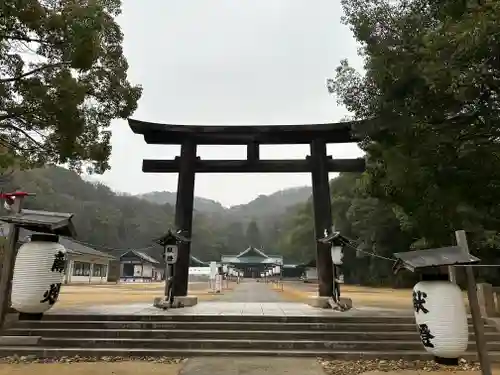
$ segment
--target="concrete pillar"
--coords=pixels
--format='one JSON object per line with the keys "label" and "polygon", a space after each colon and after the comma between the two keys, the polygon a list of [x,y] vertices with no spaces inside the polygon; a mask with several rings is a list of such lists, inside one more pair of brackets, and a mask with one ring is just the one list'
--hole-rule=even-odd
{"label": "concrete pillar", "polygon": [[89,280],[89,285],[92,281],[92,279],[93,271],[94,263],[90,263],[90,267]]}

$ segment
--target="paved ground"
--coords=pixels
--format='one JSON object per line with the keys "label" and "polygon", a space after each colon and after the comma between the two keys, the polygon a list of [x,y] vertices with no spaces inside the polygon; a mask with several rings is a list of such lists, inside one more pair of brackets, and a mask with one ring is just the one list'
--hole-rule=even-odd
{"label": "paved ground", "polygon": [[222,375],[316,375],[324,375],[324,371],[318,362],[314,359],[290,358],[265,358],[259,357],[237,358],[230,357],[226,358],[208,357],[210,358],[194,358],[187,361],[180,373],[182,375],[209,375],[213,374]]}
{"label": "paved ground", "polygon": [[277,292],[272,290],[270,286],[264,282],[257,282],[253,280],[243,280],[242,282],[234,286],[233,290],[224,292],[217,300],[227,302],[241,302],[258,303],[281,302],[285,302],[285,298]]}
{"label": "paved ground", "polygon": [[271,285],[251,280],[246,280],[239,284],[234,283],[231,290],[225,290],[219,295],[214,295],[214,300],[208,301],[200,301],[196,306],[180,309],[161,310],[152,306],[152,302],[109,304],[87,304],[87,306],[66,306],[51,310],[47,314],[73,314],[150,315],[258,315],[281,316],[334,316],[339,314],[346,315],[395,315],[407,314],[412,315],[413,311],[404,311],[395,309],[371,307],[367,306],[355,307],[350,311],[341,313],[331,310],[325,310],[313,308],[302,302],[287,302],[286,294],[272,289]]}

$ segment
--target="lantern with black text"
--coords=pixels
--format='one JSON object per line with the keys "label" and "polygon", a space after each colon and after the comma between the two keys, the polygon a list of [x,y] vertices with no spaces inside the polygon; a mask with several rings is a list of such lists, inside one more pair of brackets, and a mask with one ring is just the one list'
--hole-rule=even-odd
{"label": "lantern with black text", "polygon": [[178,246],[173,244],[169,245],[165,245],[165,262],[170,265],[176,263],[178,258]]}
{"label": "lantern with black text", "polygon": [[413,289],[413,304],[418,331],[420,335],[422,343],[427,351],[437,357],[452,359],[458,358],[465,353],[468,343],[468,325],[465,304],[460,288],[456,285],[448,281],[443,280],[435,281],[422,281],[416,284]]}
{"label": "lantern with black text", "polygon": [[33,234],[31,238],[30,242],[23,244],[20,248],[17,255],[15,264],[12,285],[12,307],[20,313],[37,314],[43,313],[50,309],[57,301],[63,279],[66,266],[66,252],[65,247],[58,243],[58,236],[43,234]]}

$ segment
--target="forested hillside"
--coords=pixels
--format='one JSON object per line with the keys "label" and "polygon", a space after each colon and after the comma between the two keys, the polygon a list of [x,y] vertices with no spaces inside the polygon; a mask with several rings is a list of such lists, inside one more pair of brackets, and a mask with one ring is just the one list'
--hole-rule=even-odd
{"label": "forested hillside", "polygon": [[[26,207],[31,208],[74,213],[79,240],[93,244],[101,250],[139,248],[149,246],[151,241],[173,225],[174,206],[170,204],[159,204],[133,196],[116,194],[102,184],[86,182],[75,173],[62,168],[51,167],[15,173],[11,186],[3,186],[6,190],[17,188],[36,193],[36,197],[26,199]],[[216,212],[195,211],[192,254],[204,260],[218,260],[221,254],[238,253],[249,245],[263,247],[265,251],[283,255],[288,263],[298,263],[307,262],[315,258],[312,203],[306,187],[281,191],[270,196],[261,196],[248,204]],[[359,249],[390,258],[393,253],[426,246],[426,242],[400,206],[371,196],[367,193],[366,176],[346,172],[331,181],[332,214],[335,227],[344,235],[357,241]],[[368,285],[383,285],[404,286],[411,285],[413,277],[407,274],[396,278],[392,275],[392,262],[347,249],[344,257],[346,282]],[[476,230],[470,234],[472,251],[480,256],[487,263],[500,263],[497,234],[490,231]],[[283,202],[286,196],[296,198],[302,194],[304,201],[287,207]],[[494,281],[499,273],[492,268],[486,268],[480,274]],[[276,207],[275,214],[271,216],[269,207]]]}
{"label": "forested hillside", "polygon": [[[169,203],[152,203],[152,196],[175,197],[174,193],[162,192],[139,197],[115,193],[106,186],[99,183],[84,181],[77,173],[58,167],[51,167],[18,172],[14,175],[10,186],[3,186],[6,190],[17,188],[36,193],[36,197],[27,198],[25,207],[53,211],[71,212],[75,214],[75,222],[80,240],[90,243],[105,250],[109,248],[123,249],[148,247],[153,239],[158,237],[173,225],[174,213],[174,205]],[[291,190],[290,194],[285,190],[268,197],[262,196],[246,205],[241,205],[234,209],[223,208],[220,203],[197,197],[198,202],[212,202],[212,205],[204,210],[207,204],[198,207],[194,214],[193,247],[193,254],[204,260],[219,260],[221,254],[239,253],[250,245],[261,247],[273,252],[281,252],[275,246],[278,239],[277,233],[288,198],[293,206],[301,198],[308,199],[308,188]],[[211,209],[218,206],[220,210]]]}
{"label": "forested hillside", "polygon": [[[176,192],[162,191],[156,191],[138,195],[137,197],[148,201],[154,203],[163,205],[164,204],[169,204],[175,207],[176,201]],[[225,211],[225,209],[222,204],[213,200],[199,197],[195,197],[194,204],[194,209],[201,212],[208,212],[221,213]]]}
{"label": "forested hillside", "polygon": [[[218,213],[223,213],[230,216],[233,220],[242,221],[250,221],[255,217],[260,218],[279,215],[285,212],[287,208],[306,201],[311,195],[312,191],[310,187],[303,187],[291,188],[278,191],[270,195],[261,195],[247,204],[238,205],[228,208],[223,207],[221,203],[215,201],[210,199],[195,197],[194,205],[194,209],[201,212]],[[176,199],[176,192],[156,191],[136,196],[154,203],[175,205]]]}

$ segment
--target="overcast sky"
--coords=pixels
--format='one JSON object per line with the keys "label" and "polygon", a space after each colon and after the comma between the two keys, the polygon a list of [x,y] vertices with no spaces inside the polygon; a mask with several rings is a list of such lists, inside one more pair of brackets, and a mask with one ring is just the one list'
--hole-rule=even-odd
{"label": "overcast sky", "polygon": [[[349,29],[340,22],[341,12],[340,1],[320,0],[154,0],[143,1],[123,0],[123,15],[118,19],[125,35],[124,49],[130,66],[129,75],[132,82],[142,84],[144,91],[134,118],[165,123],[201,125],[246,125],[322,123],[339,121],[347,113],[326,90],[326,78],[333,76],[335,68],[344,57],[358,66],[362,63],[356,53],[356,44]],[[172,158],[179,154],[180,146],[147,146],[142,137],[133,134],[125,121],[114,121],[112,128],[112,143],[111,170],[98,178],[115,190],[134,194],[160,190],[176,191],[177,174],[145,174],[141,172],[142,158]],[[197,174],[195,195],[216,200],[227,206],[249,202],[260,194],[268,194],[284,188],[311,184],[309,174]],[[242,159],[246,157],[245,146],[199,146],[198,155],[206,159]],[[288,158],[304,158],[309,152],[307,145],[294,146],[261,146],[261,158],[271,159]],[[343,145],[329,145],[329,153],[335,158],[359,157],[362,153],[355,144]]]}

